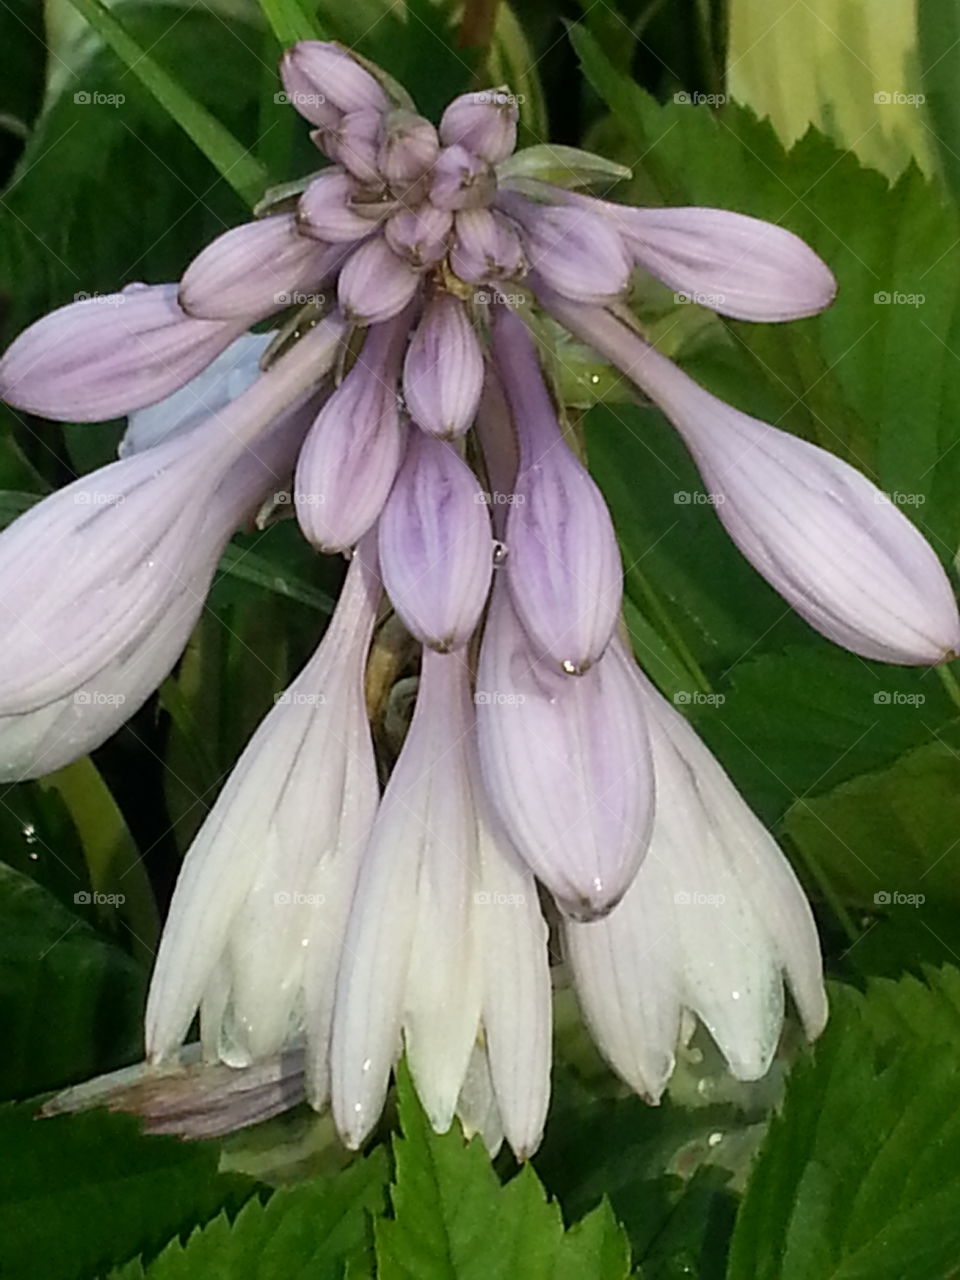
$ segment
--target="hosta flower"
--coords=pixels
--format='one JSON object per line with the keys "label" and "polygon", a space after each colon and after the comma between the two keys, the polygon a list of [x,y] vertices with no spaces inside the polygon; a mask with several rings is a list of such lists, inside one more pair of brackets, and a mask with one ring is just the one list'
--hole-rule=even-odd
{"label": "hosta flower", "polygon": [[[132,286],[102,302],[69,305],[20,334],[0,363],[0,390],[15,407],[75,422],[135,413],[122,460],[44,500],[0,537],[0,766],[7,777],[31,776],[90,749],[145,699],[182,650],[230,531],[292,472],[297,521],[313,547],[352,558],[342,598],[313,659],[260,725],[185,859],[150,992],[146,1035],[151,1060],[173,1062],[198,1011],[205,1055],[252,1072],[242,1115],[266,1114],[300,1087],[278,1062],[303,1064],[310,1101],[331,1106],[344,1141],[357,1147],[375,1126],[401,1049],[433,1126],[444,1129],[456,1113],[494,1149],[503,1136],[521,1159],[537,1146],[547,1109],[550,1056],[550,977],[542,898],[556,906],[585,1016],[610,1064],[642,1095],[659,1097],[694,1015],[708,1028],[736,1075],[753,1079],[767,1068],[781,1032],[784,978],[811,1036],[826,1014],[811,913],[785,860],[695,734],[643,679],[618,638],[623,572],[608,510],[584,465],[538,347],[544,311],[610,360],[662,407],[691,449],[732,539],[811,624],[857,653],[890,661],[936,663],[960,649],[957,607],[933,551],[863,477],[831,455],[719,403],[633,333],[621,316],[637,268],[729,316],[778,322],[818,312],[833,299],[834,277],[808,247],[784,229],[720,209],[632,209],[574,190],[625,171],[573,148],[531,148],[516,155],[516,101],[501,88],[458,96],[434,126],[393,81],[337,44],[307,40],[283,55],[283,87],[331,165],[302,183],[267,195],[251,223],[229,230],[195,256],[178,285]],[[365,664],[379,608],[388,606],[421,647],[414,717],[381,797],[364,695]],[[107,685],[128,700],[105,711],[80,697]],[[240,336],[279,312],[279,333]],[[218,1074],[210,1126],[226,1124]]]}
{"label": "hosta flower", "polygon": [[648,855],[621,903],[604,920],[588,924],[566,923],[564,934],[580,1002],[598,1046],[621,1077],[643,1096],[658,1100],[673,1070],[676,1048],[692,1013],[707,1027],[737,1079],[755,1080],[767,1071],[780,1036],[784,1008],[783,985],[786,979],[808,1035],[817,1036],[827,1017],[815,924],[803,891],[773,839],[744,803],[730,780],[687,722],[646,682],[617,642],[606,661],[615,661],[633,681],[649,712],[657,792],[657,811]]}

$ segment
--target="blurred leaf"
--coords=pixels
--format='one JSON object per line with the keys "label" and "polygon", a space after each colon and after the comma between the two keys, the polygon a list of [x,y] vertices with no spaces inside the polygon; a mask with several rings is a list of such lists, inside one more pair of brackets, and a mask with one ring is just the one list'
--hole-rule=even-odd
{"label": "blurred leaf", "polygon": [[324,38],[323,30],[315,15],[315,11],[311,5],[300,0],[259,0],[260,5],[273,31],[281,45],[289,45],[301,40]]}
{"label": "blurred leaf", "polygon": [[[929,1018],[891,1037],[888,1023],[878,1032],[878,1007],[890,1009],[890,992],[870,984],[865,998],[847,987],[833,987],[831,1023],[816,1049],[793,1069],[782,1114],[774,1119],[739,1212],[731,1249],[728,1280],[811,1280],[825,1276],[843,1280],[939,1280],[954,1273],[960,1250],[960,1123],[956,1107],[960,1068],[956,1052],[935,1052],[935,1046],[955,1042],[957,1017],[955,997],[942,994],[925,1002]],[[905,980],[904,994],[916,990],[912,979]]]}
{"label": "blurred leaf", "polygon": [[[960,30],[950,35],[942,27],[956,20],[953,0],[905,0],[886,6],[865,5],[859,0],[807,0],[801,5],[788,0],[729,0],[728,84],[731,97],[769,118],[787,146],[803,135],[811,124],[891,178],[900,174],[912,157],[929,174],[937,168],[936,149],[922,101],[924,90],[932,107],[933,101],[920,72],[917,45],[917,22],[923,32],[925,21],[941,40],[936,57],[948,51]],[[946,57],[941,71],[943,85],[955,86],[955,67]],[[949,12],[954,17],[938,29],[937,9],[941,18]]]}
{"label": "blurred leaf", "polygon": [[714,705],[691,703],[696,725],[768,822],[776,822],[796,799],[821,794],[859,774],[891,765],[905,750],[935,741],[941,732],[957,737],[956,711],[933,672],[868,663],[823,642],[747,660],[736,666]]}
{"label": "blurred leaf", "polygon": [[927,100],[927,113],[930,119],[944,177],[955,198],[960,197],[960,103],[957,91],[958,77],[960,73],[960,12],[953,0],[917,0],[917,17],[921,71],[919,79]]}
{"label": "blurred leaf", "polygon": [[175,1234],[202,1223],[225,1206],[234,1212],[257,1186],[241,1176],[217,1174],[218,1145],[211,1143],[183,1143],[175,1139],[142,1136],[133,1118],[99,1112],[37,1120],[32,1104],[0,1108],[0,1143],[5,1151],[17,1154],[0,1168],[0,1271],[6,1280],[81,1280],[141,1252],[154,1252]]}
{"label": "blurred leaf", "polygon": [[379,1220],[376,1226],[378,1276],[383,1280],[498,1280],[594,1277],[598,1280],[619,1280],[629,1273],[629,1250],[625,1236],[605,1202],[565,1234],[558,1205],[548,1201],[534,1171],[528,1164],[505,1186],[500,1185],[479,1137],[466,1144],[457,1124],[445,1135],[435,1135],[418,1103],[407,1071],[402,1069],[397,1083],[402,1134],[394,1139],[396,1178],[391,1192],[394,1220]]}
{"label": "blurred leaf", "polygon": [[913,912],[923,917],[927,904],[957,911],[960,905],[960,756],[951,748],[940,742],[907,753],[889,769],[860,776],[821,796],[797,801],[786,814],[785,829],[798,847],[828,874],[833,887],[850,902],[895,917]]}
{"label": "blurred leaf", "polygon": [[250,152],[196,99],[144,49],[101,0],[70,0],[115,53],[140,80],[203,153],[218,172],[248,205],[254,205],[268,185],[268,173]]}
{"label": "blurred leaf", "polygon": [[82,842],[92,890],[103,898],[120,900],[99,909],[104,914],[116,913],[130,931],[133,952],[142,963],[149,964],[154,956],[160,929],[160,922],[150,883],[139,851],[112,794],[90,758],[83,758],[37,783],[41,789],[56,791],[64,801]]}
{"label": "blurred leaf", "polygon": [[[126,1064],[138,1055],[141,1042],[140,1022],[145,992],[145,971],[117,946],[97,934],[86,922],[23,874],[0,863],[0,911],[4,923],[0,943],[0,1013],[4,1028],[4,1051],[0,1059],[0,1097],[18,1097],[59,1086]],[[82,901],[90,896],[85,889],[77,889]]]}
{"label": "blurred leaf", "polygon": [[116,1280],[188,1280],[200,1276],[231,1280],[341,1280],[345,1265],[361,1266],[371,1251],[369,1215],[382,1211],[388,1165],[382,1148],[365,1159],[358,1159],[336,1176],[313,1178],[273,1193],[265,1205],[257,1199],[250,1200],[233,1221],[223,1212],[184,1244],[174,1241],[145,1270],[135,1262],[114,1273]]}

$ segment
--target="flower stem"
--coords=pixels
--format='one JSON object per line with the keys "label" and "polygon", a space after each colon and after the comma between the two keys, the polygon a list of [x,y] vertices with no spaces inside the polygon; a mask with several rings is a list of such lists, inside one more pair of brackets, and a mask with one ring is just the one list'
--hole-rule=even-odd
{"label": "flower stem", "polygon": [[941,665],[937,667],[937,671],[947,693],[954,705],[960,710],[960,683],[948,665]]}

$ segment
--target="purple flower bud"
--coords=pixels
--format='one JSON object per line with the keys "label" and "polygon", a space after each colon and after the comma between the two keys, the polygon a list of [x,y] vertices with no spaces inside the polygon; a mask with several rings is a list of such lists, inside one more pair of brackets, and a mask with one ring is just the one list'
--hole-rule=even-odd
{"label": "purple flower bud", "polygon": [[670,208],[636,208],[567,192],[545,184],[536,184],[543,193],[574,208],[599,213],[618,231],[637,264],[689,300],[702,303],[721,314],[747,320],[769,322],[791,320],[819,313],[832,302],[838,286],[827,265],[798,236],[773,223],[721,209],[692,207]]}
{"label": "purple flower bud", "polygon": [[460,211],[455,215],[453,247],[451,253],[451,267],[459,278],[470,283],[479,283],[502,280],[521,276],[525,269],[524,253],[519,234],[513,224],[504,216],[486,208]]}
{"label": "purple flower bud", "polygon": [[299,42],[286,50],[280,63],[281,77],[290,102],[306,119],[324,128],[335,127],[343,114],[364,109],[385,112],[390,106],[386,93],[374,77],[359,64],[345,48],[333,43],[307,40]]}
{"label": "purple flower bud", "polygon": [[442,653],[461,648],[470,639],[485,605],[493,568],[493,542],[489,514],[476,477],[451,444],[432,439],[418,430],[408,434],[406,455],[379,521],[380,556],[385,589],[408,630],[425,645]]}
{"label": "purple flower bud", "polygon": [[334,552],[352,549],[377,519],[389,493],[401,461],[404,439],[399,418],[397,384],[401,354],[410,318],[405,314],[371,328],[353,368],[324,406],[309,433],[297,462],[294,496],[298,519],[305,535],[321,551]]}
{"label": "purple flower bud", "polygon": [[336,163],[340,165],[361,182],[369,184],[379,184],[381,180],[376,164],[383,133],[383,114],[375,110],[360,110],[347,113],[334,128],[317,130],[311,136],[316,145]]}
{"label": "purple flower bud", "polygon": [[459,144],[443,148],[434,166],[430,197],[431,202],[439,208],[454,210],[483,207],[490,203],[496,191],[496,181],[494,173],[489,164]]}
{"label": "purple flower bud", "polygon": [[572,680],[540,664],[516,615],[505,584],[496,579],[479,659],[475,696],[480,758],[487,792],[512,842],[534,874],[551,890],[562,909],[574,919],[593,920],[610,911],[630,886],[646,850],[653,817],[652,765],[643,707],[632,681],[610,653],[580,679]]}
{"label": "purple flower bud", "polygon": [[369,235],[374,228],[370,220],[354,212],[350,204],[353,193],[353,181],[347,174],[331,170],[320,175],[306,188],[298,203],[297,224],[302,235],[333,243],[355,241]]}
{"label": "purple flower bud", "polygon": [[397,108],[386,117],[384,135],[378,158],[378,169],[391,185],[413,182],[427,172],[433,165],[439,153],[439,142],[436,129],[429,121],[413,112]]}
{"label": "purple flower bud", "polygon": [[599,659],[609,642],[620,613],[623,580],[619,550],[609,513],[599,489],[565,442],[539,366],[533,342],[523,322],[509,310],[497,306],[494,323],[494,354],[520,441],[520,466],[506,528],[507,559],[505,570],[515,608],[529,634],[537,656],[548,659],[559,671],[580,675]]}
{"label": "purple flower bud", "polygon": [[449,439],[465,433],[473,422],[483,385],[483,356],[480,344],[463,304],[451,295],[440,292],[428,303],[408,349],[403,367],[403,391],[405,404],[412,417],[423,430],[437,436]]}
{"label": "purple flower bud", "polygon": [[378,235],[359,246],[352,254],[340,272],[338,283],[338,294],[341,310],[349,321],[365,325],[383,322],[396,315],[412,300],[419,284],[420,277],[405,260],[395,254],[382,236]]}
{"label": "purple flower bud", "polygon": [[581,207],[539,205],[513,193],[503,192],[498,196],[498,205],[522,226],[527,260],[531,268],[537,270],[549,286],[565,296],[580,301],[603,301],[625,292],[629,282],[632,264],[621,237],[614,227],[601,215]]}
{"label": "purple flower bud", "polygon": [[614,363],[661,407],[686,441],[712,495],[717,514],[740,551],[801,616],[835,643],[869,659],[909,665],[933,665],[960,654],[960,620],[951,585],[936,555],[914,525],[865,477],[845,462],[813,444],[754,419],[716,399],[604,309],[577,307],[543,290],[543,303],[564,326]]}
{"label": "purple flower bud", "polygon": [[156,402],[190,380],[247,328],[247,320],[211,321],[188,317],[178,305],[176,284],[151,286],[133,285],[119,293],[78,301],[48,314],[20,334],[0,360],[0,398],[25,411],[64,421],[102,421]]}
{"label": "purple flower bud", "polygon": [[179,302],[185,313],[201,319],[244,319],[249,324],[290,304],[298,292],[314,292],[331,278],[341,263],[344,251],[323,245],[299,233],[294,214],[280,214],[238,226],[220,236],[204,249],[189,265],[180,283]]}
{"label": "purple flower bud", "polygon": [[384,231],[387,242],[396,254],[417,269],[434,265],[442,259],[447,250],[448,240],[453,222],[453,214],[446,210],[440,210],[429,203],[425,203],[415,210],[404,209],[392,215],[386,223]]}
{"label": "purple flower bud", "polygon": [[493,165],[503,160],[512,153],[516,145],[518,109],[504,86],[496,89],[467,93],[454,99],[446,108],[440,122],[440,138],[445,146],[459,144]]}

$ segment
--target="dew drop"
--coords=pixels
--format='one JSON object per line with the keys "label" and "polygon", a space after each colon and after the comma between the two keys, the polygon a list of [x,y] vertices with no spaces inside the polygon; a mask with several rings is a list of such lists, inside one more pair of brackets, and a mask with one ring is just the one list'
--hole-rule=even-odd
{"label": "dew drop", "polygon": [[495,568],[502,566],[506,560],[508,555],[508,549],[505,543],[499,541],[495,541],[493,547],[493,563]]}
{"label": "dew drop", "polygon": [[708,1146],[715,1147],[722,1141],[724,1134],[718,1130],[709,1135],[708,1140]]}

